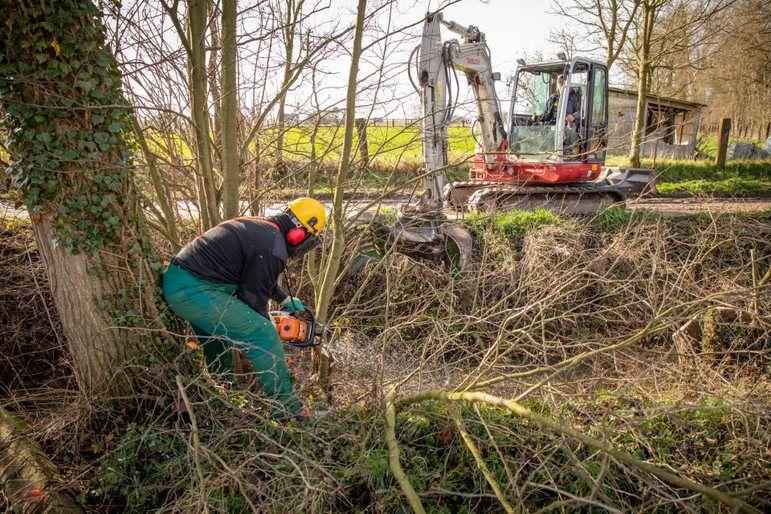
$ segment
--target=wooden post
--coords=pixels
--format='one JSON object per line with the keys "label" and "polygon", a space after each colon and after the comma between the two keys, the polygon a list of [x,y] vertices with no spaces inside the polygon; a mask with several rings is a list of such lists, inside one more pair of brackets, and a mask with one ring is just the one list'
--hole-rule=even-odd
{"label": "wooden post", "polygon": [[721,121],[720,130],[718,138],[717,159],[716,166],[717,170],[723,170],[725,166],[727,150],[731,125],[731,118],[723,118]]}
{"label": "wooden post", "polygon": [[765,129],[765,136],[764,140],[767,140],[771,135],[771,122],[768,122]]}
{"label": "wooden post", "polygon": [[364,118],[358,118],[355,120],[358,142],[358,147],[362,163],[362,167],[364,168],[368,167],[369,156],[368,155],[367,126],[367,120]]}

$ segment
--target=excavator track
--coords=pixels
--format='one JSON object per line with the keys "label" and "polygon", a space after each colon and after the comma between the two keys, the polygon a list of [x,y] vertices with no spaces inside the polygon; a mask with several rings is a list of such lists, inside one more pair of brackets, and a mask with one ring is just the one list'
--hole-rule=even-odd
{"label": "excavator track", "polygon": [[491,212],[518,209],[523,210],[546,209],[565,214],[590,214],[599,212],[624,199],[624,195],[614,186],[605,184],[573,184],[561,186],[518,186],[480,180],[469,180],[446,186],[444,198],[448,205],[457,210],[467,209],[472,212]]}
{"label": "excavator track", "polygon": [[486,189],[498,185],[496,183],[484,180],[477,180],[471,179],[469,180],[452,182],[445,185],[443,191],[443,196],[444,204],[456,211],[460,211],[467,210],[470,197],[477,191],[481,189]]}

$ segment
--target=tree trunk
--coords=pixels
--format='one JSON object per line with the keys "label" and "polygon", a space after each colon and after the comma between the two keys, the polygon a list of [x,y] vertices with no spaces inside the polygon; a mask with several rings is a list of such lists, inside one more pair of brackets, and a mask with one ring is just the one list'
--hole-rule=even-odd
{"label": "tree trunk", "polygon": [[223,197],[224,217],[227,219],[236,217],[239,213],[239,207],[240,165],[238,155],[238,143],[237,139],[238,121],[237,62],[236,34],[237,0],[222,0],[222,52],[221,75],[222,97],[222,139]]}
{"label": "tree trunk", "polygon": [[295,0],[286,0],[287,15],[283,32],[285,43],[285,56],[284,73],[282,83],[282,93],[279,101],[277,117],[278,132],[276,142],[276,163],[275,167],[277,175],[281,176],[285,174],[283,159],[284,135],[286,124],[285,108],[286,100],[286,89],[291,78],[292,65],[294,54],[294,39],[296,31],[296,25],[298,17],[298,9]]}
{"label": "tree trunk", "polygon": [[245,151],[246,152],[244,160],[251,162],[251,166],[253,171],[253,176],[251,181],[250,212],[252,216],[260,216],[260,200],[261,178],[262,173],[261,168],[260,139],[255,139],[253,144],[254,146],[254,152],[251,156],[251,151],[248,146]]}
{"label": "tree trunk", "polygon": [[211,100],[211,105],[209,109],[213,115],[209,117],[213,145],[212,152],[213,170],[222,170],[221,154],[222,142],[222,102],[221,73],[218,73],[219,54],[222,43],[220,39],[221,35],[217,18],[213,14],[216,9],[213,1],[208,1],[207,6],[207,23],[211,37],[206,39],[206,46],[208,55],[207,68],[207,74],[209,93]]}
{"label": "tree trunk", "polygon": [[[307,197],[313,197],[319,174],[319,157],[316,149],[317,137],[322,120],[321,110],[319,104],[316,77],[317,68],[314,64],[311,75],[312,103],[315,113],[314,124],[309,136],[310,154],[310,168],[307,179]],[[319,278],[319,263],[315,252],[311,252],[308,256],[307,261],[307,271],[314,289],[317,287]]]}
{"label": "tree trunk", "polygon": [[643,27],[640,54],[638,58],[638,78],[636,116],[630,151],[630,162],[632,167],[640,167],[646,127],[647,109],[647,97],[649,85],[650,65],[649,61],[652,32],[655,16],[655,7],[651,6],[648,1],[643,1],[642,5]]}
{"label": "tree trunk", "polygon": [[190,0],[188,4],[188,24],[189,38],[191,50],[188,56],[188,63],[190,78],[190,89],[191,107],[199,174],[201,179],[203,198],[199,198],[199,211],[207,210],[209,225],[217,225],[221,220],[216,193],[216,188],[212,163],[209,120],[207,82],[206,57],[206,40],[205,36],[207,15],[207,0]]}
{"label": "tree trunk", "polygon": [[[647,86],[645,80],[638,79],[636,112],[635,123],[632,136],[632,142],[630,152],[630,163],[632,167],[640,167],[646,127],[646,115]],[[640,76],[647,76],[647,64],[641,63],[639,67]]]}
{"label": "tree trunk", "polygon": [[[332,213],[332,227],[333,231],[332,246],[326,259],[320,286],[316,295],[316,307],[317,319],[321,322],[327,321],[330,302],[345,246],[343,200],[345,195],[345,184],[348,172],[350,168],[353,140],[357,87],[357,79],[360,59],[362,52],[362,38],[365,18],[366,0],[358,0],[356,23],[347,88],[346,113],[342,155],[334,187]],[[329,360],[320,347],[314,347],[313,364],[322,384],[327,378],[329,369]]]}
{"label": "tree trunk", "polygon": [[108,273],[97,279],[92,271],[100,267],[99,259],[82,253],[75,255],[55,244],[55,233],[50,220],[33,221],[33,229],[46,270],[52,294],[74,362],[78,382],[82,391],[91,394],[105,392],[114,396],[122,396],[134,394],[130,379],[131,372],[126,366],[147,351],[149,344],[138,331],[133,331],[129,328],[116,328],[117,323],[102,306],[121,294],[127,285],[124,281],[126,277],[119,273]]}
{"label": "tree trunk", "polygon": [[367,118],[358,118],[355,122],[356,126],[358,146],[359,153],[362,164],[362,168],[364,169],[368,168],[369,164],[368,139],[367,138]]}
{"label": "tree trunk", "polygon": [[[57,310],[71,351],[79,385],[87,396],[101,396],[135,403],[136,383],[151,359],[160,357],[160,346],[154,346],[166,332],[155,304],[155,273],[151,267],[152,250],[134,182],[130,140],[133,129],[133,114],[123,98],[117,64],[106,46],[99,12],[90,0],[39,4],[37,14],[20,1],[4,11],[9,26],[0,33],[0,48],[14,48],[13,53],[0,51],[0,65],[8,75],[26,80],[0,81],[0,108],[4,115],[0,129],[10,135],[7,146],[23,200],[29,211],[41,256],[46,266]],[[69,62],[69,72],[52,74],[50,69],[64,69]],[[41,48],[36,41],[56,41]]]}

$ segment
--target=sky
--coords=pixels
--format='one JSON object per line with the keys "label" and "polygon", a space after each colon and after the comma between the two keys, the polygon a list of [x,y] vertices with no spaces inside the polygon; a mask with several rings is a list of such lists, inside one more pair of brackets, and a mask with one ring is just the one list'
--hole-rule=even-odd
{"label": "sky", "polygon": [[[459,3],[448,7],[444,12],[447,19],[466,25],[470,24],[479,27],[485,34],[492,53],[493,63],[502,73],[512,72],[517,58],[533,55],[537,52],[543,52],[544,56],[551,57],[550,51],[556,52],[554,45],[548,42],[549,33],[566,23],[564,18],[550,14],[552,1],[548,0],[491,0],[483,2],[479,0],[463,0]],[[417,5],[414,9],[418,13],[421,7]]]}
{"label": "sky", "polygon": [[[502,78],[497,87],[504,112],[508,107],[508,94],[505,79],[515,73],[517,59],[535,60],[534,56],[541,55],[548,59],[556,58],[558,47],[548,41],[550,32],[563,27],[565,19],[552,13],[552,0],[432,0],[403,1],[399,0],[393,14],[394,26],[401,27],[420,22],[429,10],[433,11],[440,6],[446,6],[442,11],[446,20],[454,21],[466,26],[471,25],[477,26],[485,35],[490,48],[494,71],[501,72]],[[372,116],[401,117],[414,117],[419,106],[417,95],[409,96],[412,92],[404,65],[405,55],[400,53],[389,59],[395,66],[401,61],[401,75],[394,77],[394,98],[404,98],[396,104],[390,101],[375,109]],[[466,117],[475,116],[473,99],[461,75],[461,106],[455,114]],[[334,0],[338,5],[331,11],[338,16],[351,16],[355,2],[351,0]],[[347,56],[333,66],[341,71],[335,80],[343,84],[348,60]],[[414,44],[403,45],[406,52],[420,42],[420,24],[414,30]],[[443,41],[459,37],[443,27]],[[579,27],[568,27],[579,31]],[[366,76],[366,65],[363,72]]]}

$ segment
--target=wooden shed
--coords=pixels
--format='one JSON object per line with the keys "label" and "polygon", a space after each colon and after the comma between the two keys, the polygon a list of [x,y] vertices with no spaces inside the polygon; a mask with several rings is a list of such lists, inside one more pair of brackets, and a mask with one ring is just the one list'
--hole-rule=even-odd
{"label": "wooden shed", "polygon": [[[690,158],[694,155],[703,104],[672,98],[659,96],[654,94],[647,97],[644,141],[642,154],[646,157]],[[611,87],[609,91],[609,154],[627,154],[630,149],[635,120],[637,101],[637,91]]]}

